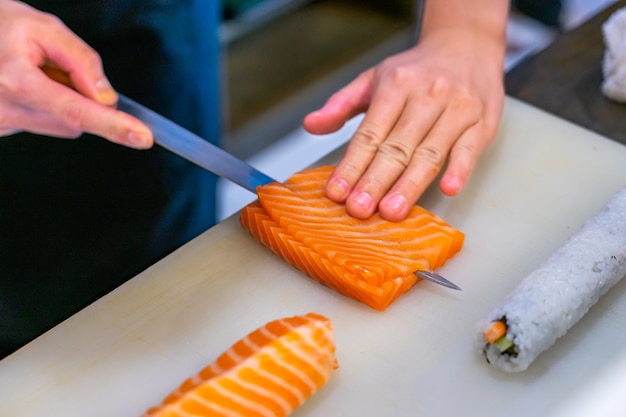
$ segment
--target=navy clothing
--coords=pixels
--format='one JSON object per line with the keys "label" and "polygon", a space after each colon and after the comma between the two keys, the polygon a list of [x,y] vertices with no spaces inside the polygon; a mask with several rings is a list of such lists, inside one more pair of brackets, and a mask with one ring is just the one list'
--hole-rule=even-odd
{"label": "navy clothing", "polygon": [[562,0],[513,0],[512,5],[521,12],[532,18],[537,20],[546,25],[557,29],[561,27],[560,20],[561,16],[562,4]]}
{"label": "navy clothing", "polygon": [[[214,224],[216,177],[158,146],[148,151],[133,150],[87,134],[73,141],[26,134],[18,134],[0,139],[0,358],[110,291]],[[32,0],[25,3],[56,15],[101,55],[106,75],[116,89],[215,143],[220,135],[220,90],[218,26],[219,2],[203,0]]]}

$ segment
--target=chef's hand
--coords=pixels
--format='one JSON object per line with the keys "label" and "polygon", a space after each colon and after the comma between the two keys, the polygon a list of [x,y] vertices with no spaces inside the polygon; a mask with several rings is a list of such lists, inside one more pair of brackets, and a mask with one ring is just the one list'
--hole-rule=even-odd
{"label": "chef's hand", "polygon": [[[8,135],[21,131],[25,131],[59,137],[74,138],[86,131],[117,143],[135,148],[149,148],[153,142],[152,134],[148,128],[136,119],[115,109],[117,95],[104,75],[99,55],[67,28],[58,18],[38,11],[20,2],[12,0],[0,0],[0,101],[0,136]],[[43,71],[44,66],[68,75],[73,89],[50,79]]]}
{"label": "chef's hand", "polygon": [[[326,189],[327,197],[338,202],[345,202],[348,213],[358,218],[367,218],[377,210],[383,218],[393,221],[403,220],[448,159],[448,165],[439,185],[445,195],[457,195],[466,183],[479,157],[493,140],[499,125],[504,101],[503,78],[507,8],[501,0],[489,1],[492,14],[488,22],[478,18],[476,1],[439,0],[435,2],[426,2],[426,6],[457,2],[455,14],[451,9],[426,11],[420,42],[411,49],[389,58],[358,76],[355,80],[333,95],[322,108],[304,118],[304,126],[310,133],[323,134],[338,130],[351,117],[366,111],[364,118],[348,144],[346,152],[329,179]],[[466,14],[462,11],[473,4],[474,10]],[[456,18],[461,24],[454,25]]]}

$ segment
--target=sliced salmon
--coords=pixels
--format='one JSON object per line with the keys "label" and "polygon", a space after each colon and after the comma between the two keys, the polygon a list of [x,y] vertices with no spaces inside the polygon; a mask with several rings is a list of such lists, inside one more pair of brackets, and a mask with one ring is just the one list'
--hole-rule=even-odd
{"label": "sliced salmon", "polygon": [[286,417],[325,384],[337,367],[332,322],[324,316],[314,313],[272,321],[256,330],[237,342],[214,362],[192,377],[183,382],[179,388],[166,397],[161,405],[148,410],[143,417]]}
{"label": "sliced salmon", "polygon": [[398,222],[386,221],[377,214],[365,220],[354,218],[348,214],[343,204],[335,203],[326,197],[324,188],[333,167],[325,166],[306,170],[294,174],[286,183],[271,183],[257,188],[258,200],[243,208],[240,219],[242,226],[264,245],[290,264],[319,282],[377,310],[384,310],[394,301],[418,282],[415,271],[434,271],[462,249],[464,234],[449,225],[438,216],[418,206],[413,206],[405,220]]}

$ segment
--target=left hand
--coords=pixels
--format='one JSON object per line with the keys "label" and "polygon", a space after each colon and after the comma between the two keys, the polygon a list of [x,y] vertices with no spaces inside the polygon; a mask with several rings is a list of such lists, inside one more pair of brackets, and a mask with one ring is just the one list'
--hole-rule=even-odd
{"label": "left hand", "polygon": [[137,119],[114,108],[117,101],[117,95],[105,76],[99,54],[75,34],[57,17],[37,10],[20,1],[0,0],[0,95],[0,137],[23,131],[44,135],[67,138],[77,138],[84,132],[95,134],[116,143],[143,150],[152,146],[153,138],[150,129]]}
{"label": "left hand", "polygon": [[445,195],[457,195],[466,183],[480,156],[494,139],[498,129],[504,101],[503,74],[503,59],[505,46],[474,32],[443,28],[429,33],[413,48],[391,57],[360,75],[355,80],[333,95],[321,109],[309,114],[304,121],[304,126],[310,133],[323,134],[338,130],[350,118],[366,110],[365,117],[349,142],[346,152],[329,179],[326,190],[327,196],[336,202],[345,202],[348,213],[358,218],[367,218],[377,210],[383,218],[393,221],[402,220],[448,160],[448,165],[439,185]]}

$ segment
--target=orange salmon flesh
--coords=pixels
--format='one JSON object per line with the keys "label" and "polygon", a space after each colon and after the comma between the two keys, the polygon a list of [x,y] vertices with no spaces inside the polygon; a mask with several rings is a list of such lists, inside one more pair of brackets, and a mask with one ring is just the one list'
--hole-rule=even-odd
{"label": "orange salmon flesh", "polygon": [[337,367],[332,322],[324,316],[313,313],[273,321],[259,328],[237,342],[214,362],[192,377],[183,382],[179,388],[166,397],[161,405],[148,410],[142,417],[286,417],[322,387],[329,379]]}
{"label": "orange salmon flesh", "polygon": [[257,188],[258,200],[243,208],[240,218],[241,225],[264,245],[287,262],[312,278],[346,296],[361,302],[377,310],[384,310],[400,296],[414,286],[420,279],[415,276],[415,271],[434,271],[462,249],[465,234],[449,225],[436,215],[418,206],[412,207],[406,219],[399,222],[386,221],[376,214],[366,220],[356,219],[347,213],[344,205],[332,201],[325,196],[325,185],[334,167],[324,166],[305,170],[295,174],[283,184],[271,183]]}

